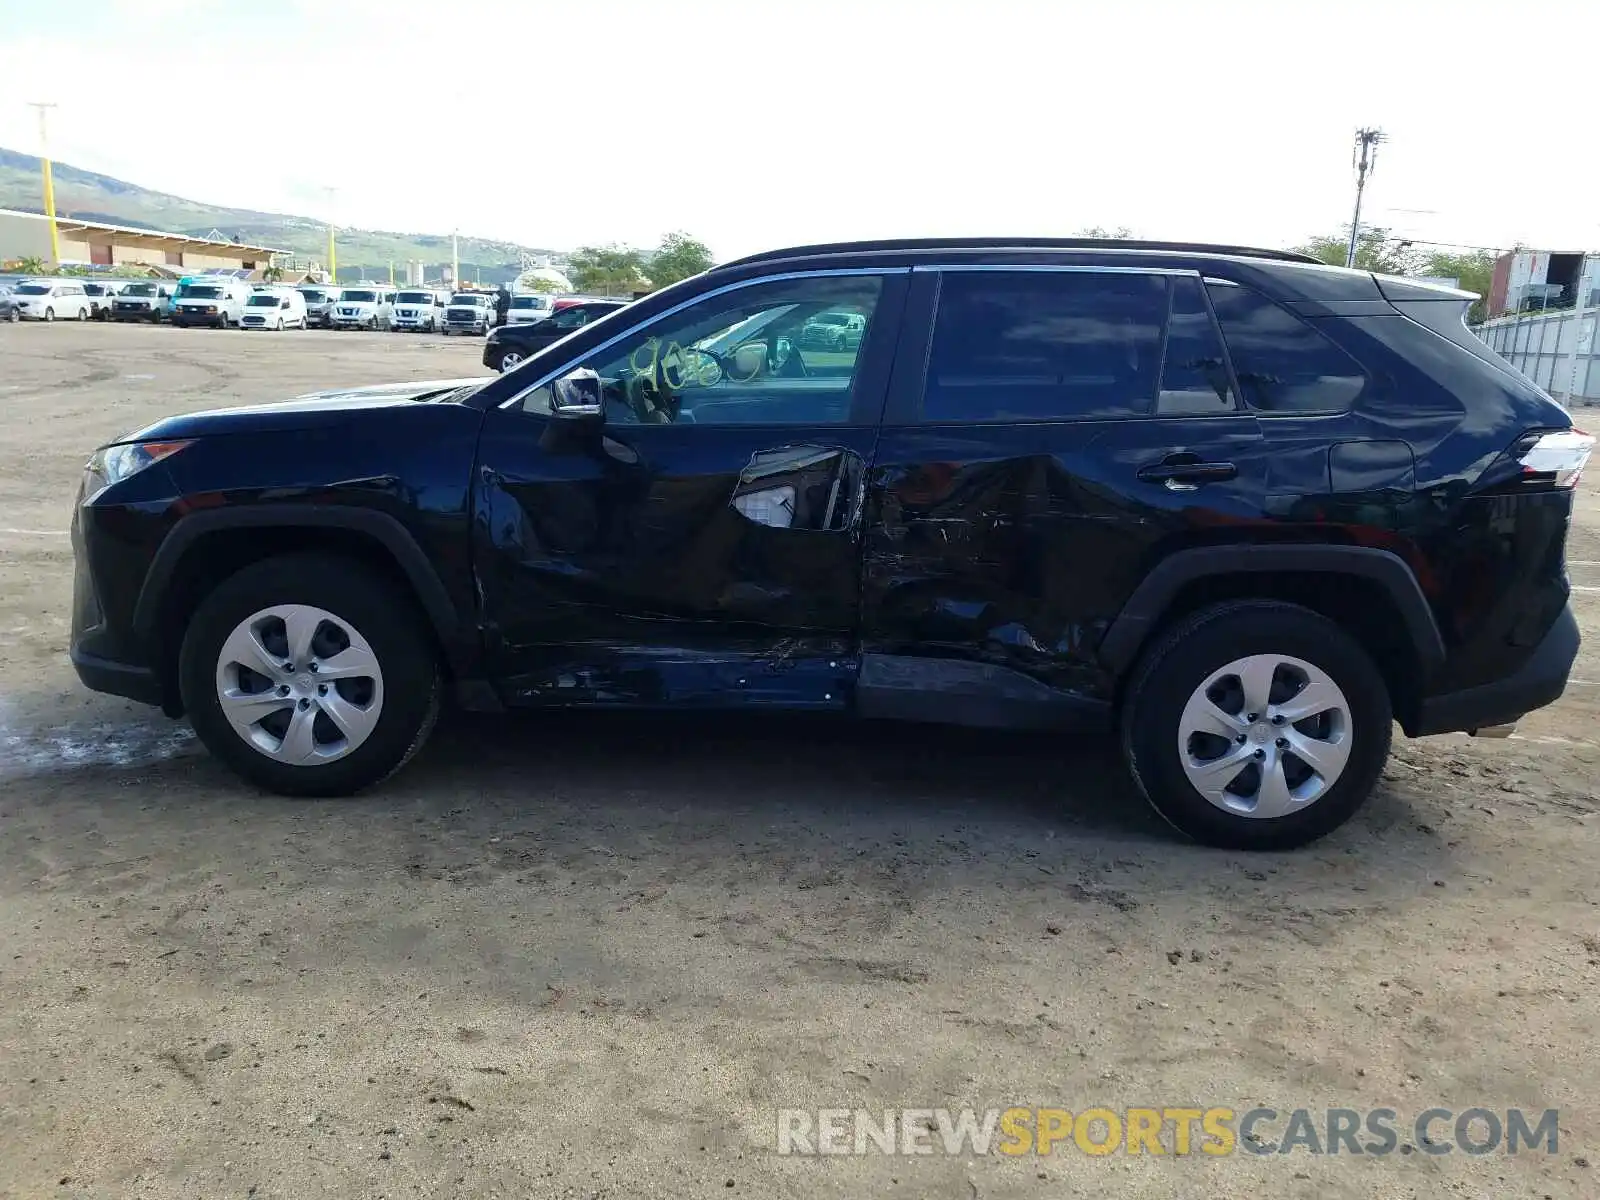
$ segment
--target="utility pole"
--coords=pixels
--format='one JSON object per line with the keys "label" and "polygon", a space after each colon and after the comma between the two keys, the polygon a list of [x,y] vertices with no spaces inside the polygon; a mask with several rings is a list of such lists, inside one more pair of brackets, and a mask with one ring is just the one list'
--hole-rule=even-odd
{"label": "utility pole", "polygon": [[331,186],[324,186],[323,190],[328,198],[328,249],[327,253],[329,281],[331,285],[337,285],[337,267],[335,233],[335,226],[333,218],[334,199],[338,189]]}
{"label": "utility pole", "polygon": [[1347,251],[1347,267],[1355,267],[1359,233],[1362,200],[1367,178],[1375,164],[1377,146],[1387,139],[1380,129],[1363,127],[1356,131],[1353,164],[1357,172],[1357,186],[1354,212],[1352,217],[1350,238]]}
{"label": "utility pole", "polygon": [[454,229],[452,233],[452,255],[451,288],[459,288],[461,284],[459,273],[459,256],[458,229]]}
{"label": "utility pole", "polygon": [[52,166],[48,148],[47,125],[47,115],[49,110],[58,106],[52,102],[29,102],[38,112],[40,136],[40,157],[42,170],[43,200],[49,227],[52,261],[56,268],[60,266],[59,238],[54,197]]}

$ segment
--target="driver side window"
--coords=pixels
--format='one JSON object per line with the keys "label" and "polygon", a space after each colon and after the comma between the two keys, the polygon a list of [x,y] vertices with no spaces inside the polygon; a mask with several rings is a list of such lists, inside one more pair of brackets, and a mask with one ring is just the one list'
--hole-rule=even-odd
{"label": "driver side window", "polygon": [[[609,424],[750,424],[797,425],[842,424],[850,421],[853,383],[881,290],[880,276],[819,276],[755,284],[712,296],[658,320],[572,366],[591,368],[600,376]],[[525,404],[529,411],[549,411],[543,388]]]}

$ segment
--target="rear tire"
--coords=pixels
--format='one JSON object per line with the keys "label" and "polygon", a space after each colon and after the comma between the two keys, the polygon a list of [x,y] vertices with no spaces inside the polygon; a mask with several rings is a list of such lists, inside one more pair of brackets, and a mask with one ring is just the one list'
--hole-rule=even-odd
{"label": "rear tire", "polygon": [[[1145,653],[1130,679],[1121,713],[1121,744],[1136,786],[1156,811],[1178,830],[1202,843],[1237,850],[1278,850],[1306,845],[1343,824],[1371,796],[1390,748],[1392,712],[1387,686],[1366,651],[1339,626],[1306,608],[1274,601],[1236,601],[1213,606],[1180,620]],[[1241,674],[1221,674],[1242,662],[1262,683],[1253,689]],[[1308,718],[1294,717],[1296,703],[1318,711]],[[1195,779],[1208,779],[1213,795],[1202,792]]]}
{"label": "rear tire", "polygon": [[[441,687],[437,656],[423,617],[411,604],[396,601],[394,587],[358,564],[336,557],[307,554],[268,559],[240,570],[205,597],[189,622],[179,654],[179,683],[184,704],[199,737],[209,750],[244,779],[268,790],[291,796],[345,796],[378,783],[401,768],[423,746],[437,718]],[[271,660],[253,660],[264,669],[252,674],[234,668],[238,632],[263,618],[268,631],[279,628],[262,611],[290,606],[319,611],[328,619],[313,625],[319,638],[344,633],[346,649],[362,642],[370,649],[375,681],[365,676],[369,709],[376,702],[375,721],[353,747],[338,753],[340,728],[331,717],[344,693],[336,688],[327,711],[316,697],[317,677],[310,667],[320,661],[327,679],[338,643],[312,642],[311,656],[292,673],[273,670]],[[273,727],[263,714],[248,740],[224,712],[220,678],[233,680],[242,694],[267,696],[280,688],[310,690],[310,701],[287,699],[275,710],[291,719],[301,710],[318,748],[333,747],[338,756],[304,766],[284,752],[293,734]],[[258,639],[275,654],[293,654],[282,649],[273,632]],[[260,746],[282,737],[277,753]],[[273,707],[270,699],[259,708],[264,715]]]}

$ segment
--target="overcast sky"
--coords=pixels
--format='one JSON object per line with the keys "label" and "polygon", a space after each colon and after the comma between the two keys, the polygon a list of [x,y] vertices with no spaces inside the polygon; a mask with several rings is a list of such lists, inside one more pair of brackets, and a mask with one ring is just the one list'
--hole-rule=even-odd
{"label": "overcast sky", "polygon": [[723,257],[796,242],[883,235],[1070,234],[1088,225],[1127,226],[1143,237],[1288,245],[1347,221],[1353,192],[1349,145],[1357,125],[1380,124],[1389,134],[1369,189],[1368,216],[1419,238],[1491,246],[1600,247],[1600,168],[1594,108],[1572,102],[1592,88],[1600,3],[1395,0],[1382,3],[1014,0],[587,0],[411,4],[404,0],[91,0],[52,4],[5,0],[0,33],[0,146],[38,151],[32,100],[55,100],[51,145],[57,159],[202,201],[325,217],[330,211],[341,224],[419,232],[464,232],[559,248],[615,241],[651,246],[665,230],[688,229]]}

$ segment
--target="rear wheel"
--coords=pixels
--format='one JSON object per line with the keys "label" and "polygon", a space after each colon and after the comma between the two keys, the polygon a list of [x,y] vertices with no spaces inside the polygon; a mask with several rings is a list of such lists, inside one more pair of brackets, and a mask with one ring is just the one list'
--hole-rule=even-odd
{"label": "rear wheel", "polygon": [[206,596],[191,619],[180,651],[179,672],[183,701],[197,732],[210,751],[248,781],[281,794],[307,796],[347,795],[379,782],[405,764],[427,740],[437,714],[441,687],[436,656],[421,615],[408,603],[396,603],[392,586],[353,562],[320,555],[295,555],[266,560],[239,571]]}
{"label": "rear wheel", "polygon": [[1161,816],[1197,841],[1234,849],[1285,849],[1314,841],[1346,821],[1372,793],[1389,750],[1392,715],[1387,686],[1365,650],[1340,627],[1308,609],[1273,601],[1240,601],[1208,608],[1179,621],[1142,659],[1127,690],[1121,716],[1123,750],[1137,786]]}

